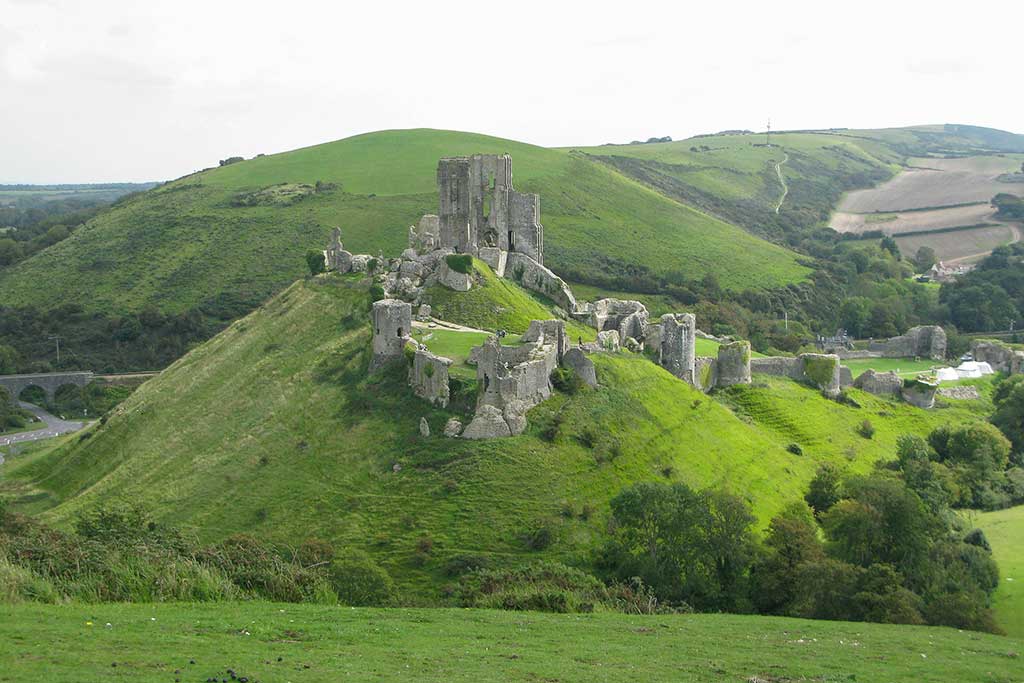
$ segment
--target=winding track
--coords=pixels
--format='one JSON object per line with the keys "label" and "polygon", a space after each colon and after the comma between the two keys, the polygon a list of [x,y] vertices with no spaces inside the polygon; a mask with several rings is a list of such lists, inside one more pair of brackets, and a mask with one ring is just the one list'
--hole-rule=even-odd
{"label": "winding track", "polygon": [[781,170],[781,166],[790,160],[788,154],[784,152],[785,157],[781,162],[776,163],[775,168],[778,178],[783,189],[782,194],[774,210],[776,214],[778,214],[785,199],[788,194],[788,187]]}

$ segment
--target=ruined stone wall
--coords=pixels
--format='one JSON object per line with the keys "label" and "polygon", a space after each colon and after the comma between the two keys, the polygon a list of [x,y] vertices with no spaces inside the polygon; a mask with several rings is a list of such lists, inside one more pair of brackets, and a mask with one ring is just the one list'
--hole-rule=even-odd
{"label": "ruined stone wall", "polygon": [[470,164],[469,159],[464,157],[443,158],[439,161],[437,171],[437,180],[439,195],[439,234],[440,246],[449,248],[460,253],[477,253],[477,232],[473,223],[474,216],[471,211],[472,194]]}
{"label": "ruined stone wall", "polygon": [[661,319],[661,342],[659,358],[659,364],[674,375],[693,385],[696,385],[694,373],[695,363],[695,316],[691,314],[664,314]]}
{"label": "ruined stone wall", "polygon": [[694,362],[694,386],[702,391],[708,392],[719,384],[718,361],[715,357],[697,356]]}
{"label": "ruined stone wall", "polygon": [[377,368],[395,359],[403,358],[405,342],[410,338],[412,326],[412,305],[406,302],[393,299],[385,299],[374,302],[372,310],[373,339],[372,343],[373,351],[372,368]]}
{"label": "ruined stone wall", "polygon": [[567,335],[564,321],[555,319],[550,320],[532,320],[528,329],[521,337],[521,342],[540,342],[556,345],[556,357],[560,361],[571,345]]}
{"label": "ruined stone wall", "polygon": [[510,190],[508,194],[509,205],[508,210],[508,231],[511,235],[511,243],[507,246],[508,250],[523,253],[543,265],[543,229],[539,221],[540,210],[539,203],[539,196],[535,194],[526,194]]}
{"label": "ruined stone wall", "polygon": [[917,326],[908,330],[905,334],[882,341],[870,342],[868,348],[869,352],[877,353],[886,358],[907,358],[920,357],[941,360],[945,358],[947,347],[947,338],[944,330],[938,326]]}
{"label": "ruined stone wall", "polygon": [[900,394],[903,384],[902,379],[894,372],[885,372],[881,373],[877,372],[872,369],[868,369],[854,380],[854,387],[875,395],[896,395]]}
{"label": "ruined stone wall", "polygon": [[490,438],[519,434],[526,428],[526,411],[551,396],[550,374],[558,365],[557,344],[539,341],[515,347],[503,347],[496,336],[488,338],[477,354],[477,376],[479,391],[476,414],[463,433],[462,437],[471,439]]}
{"label": "ruined stone wall", "polygon": [[800,381],[806,381],[811,383],[827,394],[833,396],[838,394],[840,390],[840,362],[838,356],[831,354],[802,354],[795,358],[783,357],[752,358],[750,362],[751,372],[756,373],[787,377]]}
{"label": "ruined stone wall", "polygon": [[981,362],[987,362],[995,371],[1016,374],[1024,372],[1024,351],[1016,349],[997,341],[977,341],[972,342],[972,354],[975,360]]}
{"label": "ruined stone wall", "polygon": [[737,341],[720,345],[718,350],[716,386],[728,386],[736,384],[751,384],[751,347],[749,341]]}
{"label": "ruined stone wall", "polygon": [[447,407],[450,398],[449,377],[449,368],[454,361],[450,359],[436,355],[421,347],[415,353],[412,366],[410,370],[409,381],[416,395],[440,407]]}

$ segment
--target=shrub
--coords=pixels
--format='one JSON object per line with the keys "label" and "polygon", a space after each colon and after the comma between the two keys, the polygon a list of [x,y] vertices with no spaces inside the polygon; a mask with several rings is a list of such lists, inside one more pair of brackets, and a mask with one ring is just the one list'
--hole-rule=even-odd
{"label": "shrub", "polygon": [[527,548],[534,551],[538,551],[546,549],[554,542],[554,531],[548,522],[540,522],[525,531],[520,535],[520,539]]}
{"label": "shrub", "polygon": [[331,584],[341,604],[355,606],[379,606],[389,604],[395,598],[395,585],[389,574],[365,555],[351,555],[342,559],[335,559],[332,563],[330,569]]}
{"label": "shrub", "polygon": [[465,607],[492,608],[514,610],[529,610],[564,613],[573,612],[591,612],[599,604],[611,604],[606,588],[598,579],[580,570],[557,563],[541,561],[512,569],[482,569],[473,571],[463,576],[457,590],[458,602]]}
{"label": "shrub", "polygon": [[552,372],[551,377],[552,384],[554,388],[568,395],[574,395],[579,392],[583,385],[583,381],[575,371],[569,368],[563,366],[557,368]]}
{"label": "shrub", "polygon": [[471,255],[467,254],[450,254],[445,257],[445,262],[450,270],[463,274],[470,274],[473,270],[473,260]]}
{"label": "shrub", "polygon": [[802,456],[803,454],[803,449],[799,444],[795,443],[791,443],[787,445],[786,450],[790,453],[795,455]]}
{"label": "shrub", "polygon": [[325,272],[326,268],[325,257],[323,252],[311,250],[306,253],[306,262],[310,272],[310,274],[314,276]]}
{"label": "shrub", "polygon": [[369,293],[371,302],[372,302],[384,299],[386,295],[385,291],[381,285],[374,283],[369,289]]}
{"label": "shrub", "polygon": [[865,419],[858,425],[857,430],[859,435],[866,439],[872,439],[877,430],[869,420]]}

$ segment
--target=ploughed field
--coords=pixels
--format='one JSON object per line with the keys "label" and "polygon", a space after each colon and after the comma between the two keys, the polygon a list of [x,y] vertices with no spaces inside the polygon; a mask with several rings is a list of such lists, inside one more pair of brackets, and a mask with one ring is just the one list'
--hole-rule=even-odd
{"label": "ploughed field", "polygon": [[698,615],[552,614],[482,610],[376,609],[253,602],[205,604],[0,605],[0,679],[13,682],[154,681],[189,683],[223,679],[267,683],[332,683],[342,680],[507,682],[512,681],[556,681],[563,683],[602,681],[776,681],[942,682],[1019,680],[1024,642],[1017,639],[946,628],[902,626],[718,614]]}
{"label": "ploughed field", "polygon": [[902,253],[913,255],[922,246],[933,248],[939,260],[968,263],[979,260],[999,246],[1017,241],[1021,238],[1020,226],[998,220],[989,200],[1000,192],[1024,194],[1024,185],[1004,181],[999,177],[1019,171],[1024,155],[1007,155],[952,158],[915,158],[910,160],[908,168],[888,182],[871,189],[854,191],[846,195],[828,224],[839,232],[860,234],[876,230],[894,236]]}

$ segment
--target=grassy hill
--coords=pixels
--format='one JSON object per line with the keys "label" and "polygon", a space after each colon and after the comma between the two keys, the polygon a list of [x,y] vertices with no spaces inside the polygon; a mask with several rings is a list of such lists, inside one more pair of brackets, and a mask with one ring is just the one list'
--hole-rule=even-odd
{"label": "grassy hill", "polygon": [[517,189],[540,193],[548,265],[557,271],[573,272],[642,266],[657,274],[680,269],[694,280],[714,270],[723,286],[735,290],[779,287],[804,279],[810,270],[798,264],[794,253],[758,239],[740,229],[674,201],[582,155],[474,134],[422,129],[372,133],[285,153],[261,157],[191,175],[116,205],[60,243],[14,267],[0,271],[0,297],[8,304],[50,307],[65,299],[79,302],[88,310],[119,313],[153,306],[164,312],[180,312],[229,300],[253,307],[303,273],[305,251],[325,245],[330,227],[341,226],[346,247],[355,252],[396,255],[406,246],[407,228],[423,214],[437,212],[435,169],[440,156],[479,153],[512,153]]}
{"label": "grassy hill", "polygon": [[[939,424],[975,419],[985,407],[981,402],[961,402],[930,412],[853,391],[860,409],[824,399],[818,392],[788,380],[761,378],[753,385],[706,397],[639,355],[624,354],[595,357],[601,387],[571,396],[559,394],[530,412],[528,433],[511,439],[477,442],[418,436],[418,422],[424,415],[437,436],[448,417],[472,411],[473,394],[457,395],[450,411],[434,410],[407,389],[404,368],[365,377],[369,340],[367,284],[356,276],[333,276],[298,282],[142,386],[103,425],[57,449],[9,459],[3,470],[1,491],[58,525],[68,525],[77,513],[101,504],[137,502],[151,509],[157,518],[195,530],[205,540],[249,530],[287,544],[311,535],[371,553],[410,594],[433,602],[446,560],[466,552],[514,561],[540,557],[585,562],[603,533],[610,497],[639,480],[681,480],[698,487],[725,486],[749,500],[762,525],[786,503],[800,497],[819,463],[828,460],[860,473],[893,454],[898,434],[925,431]],[[522,535],[541,526],[550,530],[556,541],[543,553],[527,549]],[[877,427],[873,440],[860,437],[857,426],[867,418]],[[434,547],[425,563],[416,548],[425,536]],[[473,324],[493,327],[503,312],[494,305],[492,321],[478,317]],[[803,456],[786,450],[794,442],[802,447]]]}
{"label": "grassy hill", "polygon": [[981,513],[974,518],[974,523],[983,529],[993,549],[993,556],[1000,566],[1000,584],[994,597],[994,608],[1000,624],[1007,633],[1018,638],[1024,638],[1024,506],[1018,506],[1010,509]]}
{"label": "grassy hill", "polygon": [[5,680],[65,682],[138,679],[192,682],[226,678],[231,668],[237,676],[269,683],[321,683],[350,677],[356,680],[473,681],[559,681],[563,683],[601,681],[855,681],[862,683],[900,681],[943,682],[1019,680],[1021,640],[951,629],[726,615],[674,615],[640,616],[607,613],[570,615],[474,610],[357,609],[257,602],[201,605],[164,604],[70,605],[0,605],[0,658]]}

